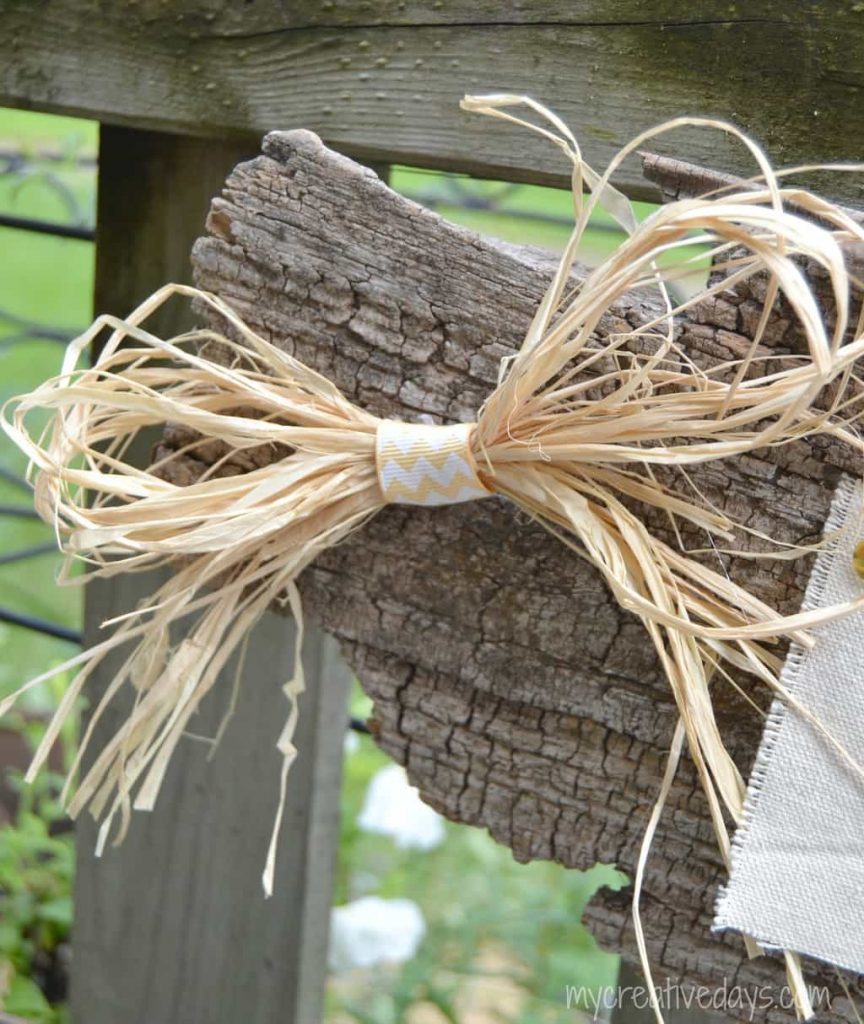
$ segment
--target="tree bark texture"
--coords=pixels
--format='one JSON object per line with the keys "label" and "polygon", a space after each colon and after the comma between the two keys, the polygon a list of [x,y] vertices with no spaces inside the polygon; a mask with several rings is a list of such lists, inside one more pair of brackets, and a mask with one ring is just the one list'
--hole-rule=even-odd
{"label": "tree bark texture", "polygon": [[[604,860],[632,873],[676,719],[672,698],[641,622],[619,609],[592,566],[501,499],[437,509],[389,507],[347,542],[320,558],[300,579],[308,613],[335,635],[375,705],[373,729],[380,746],[405,766],[426,801],[454,820],[486,828],[521,860],[548,859],[579,869]],[[379,414],[411,420],[425,413],[443,421],[472,419],[496,380],[499,360],[517,349],[550,277],[554,256],[482,238],[391,192],[373,173],[328,150],[308,131],[269,134],[261,156],[236,168],[209,211],[208,230],[192,254],[199,285],[222,295],[260,334],[331,377],[351,399]],[[651,958],[664,975],[700,984],[781,985],[783,976],[777,958],[746,959],[741,939],[710,934],[715,889],[724,876],[698,781],[688,761],[677,775],[646,872],[643,913]],[[785,542],[818,539],[839,474],[852,466],[851,454],[837,443],[801,443],[692,469],[691,477],[706,497],[735,519]],[[679,339],[693,359],[708,364],[743,352],[761,311],[757,282],[706,303],[678,325]],[[726,572],[784,612],[797,608],[809,573],[809,561],[760,561],[721,557]],[[746,774],[761,731],[761,718],[730,685],[718,680],[713,693],[723,734]],[[600,942],[634,957],[629,892],[600,895],[587,911],[587,920]],[[602,318],[600,336],[637,325],[656,313],[648,296],[625,296]],[[794,351],[800,339],[781,306],[773,316],[764,343],[776,352]],[[224,453],[215,443],[174,464],[174,479],[191,479]],[[238,472],[270,454],[264,450],[230,459],[219,472]],[[189,439],[169,427],[160,455]],[[668,537],[668,524],[655,512],[644,511],[653,529]],[[708,537],[684,530],[688,548],[708,547]],[[765,707],[766,697],[751,680],[740,683]],[[831,1014],[849,1016],[848,1003],[841,996]],[[815,974],[838,991],[834,975]]]}

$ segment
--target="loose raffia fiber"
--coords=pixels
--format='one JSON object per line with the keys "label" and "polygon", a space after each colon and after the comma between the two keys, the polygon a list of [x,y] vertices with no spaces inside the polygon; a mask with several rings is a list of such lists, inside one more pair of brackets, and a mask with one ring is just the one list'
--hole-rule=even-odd
{"label": "loose raffia fiber", "polygon": [[[729,579],[648,532],[634,508],[647,503],[667,512],[671,524],[686,519],[726,545],[736,525],[702,499],[689,482],[687,466],[819,434],[831,434],[862,450],[854,425],[862,410],[854,364],[864,353],[864,330],[849,312],[856,282],[844,263],[844,246],[864,240],[863,228],[844,210],[799,188],[785,188],[758,147],[733,127],[710,119],[680,118],[633,140],[600,176],[583,161],[576,139],[556,116],[528,98],[504,95],[465,98],[463,107],[529,127],[563,150],[572,165],[575,229],[518,354],[506,361],[470,435],[470,455],[483,485],[537,518],[598,568],[621,605],[641,617],[656,648],[681,715],[661,796],[654,810],[636,878],[635,911],[648,844],[686,739],[704,788],[721,851],[728,862],[728,825],[740,819],[745,786],[718,732],[708,686],[712,676],[743,669],[779,693],[779,658],[764,643],[790,637],[806,645],[808,626],[864,607],[864,596],[842,606],[783,616]],[[53,525],[67,558],[87,564],[85,579],[176,563],[176,571],[145,606],[114,619],[111,636],[48,674],[80,667],[34,759],[29,776],[37,772],[88,677],[108,652],[131,641],[122,665],[90,720],[78,762],[104,709],[124,686],[134,690],[134,709],[73,790],[74,770],[64,793],[73,816],[86,806],[101,820],[100,849],[119,814],[118,842],[133,808],[152,808],[174,748],[206,693],[261,614],[275,601],[288,602],[303,632],[295,578],[321,551],[345,538],[385,505],[374,460],[379,419],[350,403],[330,381],[256,335],[216,295],[169,284],[124,320],[105,315],[70,346],[60,375],[11,403],[3,427],[32,462],[37,510]],[[648,138],[682,125],[709,127],[736,136],[755,156],[758,178],[718,194],[669,203],[638,225],[629,201],[609,183],[616,166]],[[675,318],[699,301],[758,274],[768,281],[764,313],[746,356],[706,370],[696,366],[676,343]],[[217,478],[212,471],[185,487],[164,480],[158,464],[141,470],[123,457],[140,430],[175,422],[234,451],[270,444],[284,457],[245,474]],[[602,206],[627,232],[626,241],[570,291],[573,260],[592,212]],[[654,321],[597,342],[594,332],[602,315],[623,291],[659,290],[666,311]],[[145,329],[149,316],[174,294],[192,298],[224,325],[163,341]],[[772,305],[782,293],[807,343],[799,355],[756,356]],[[284,794],[303,679],[299,644],[295,675],[285,686],[290,714],[279,743]],[[670,286],[705,259],[706,248],[721,277],[679,303]],[[822,308],[801,268],[804,259],[820,267],[829,281],[830,309]],[[106,329],[111,333],[92,368],[77,369],[81,356]],[[804,1014],[809,1011],[796,959],[786,955]],[[680,489],[654,477],[659,465],[679,471]],[[271,891],[278,813],[263,882]],[[169,626],[188,618],[184,639],[172,647]],[[521,105],[540,117],[539,125],[509,113]],[[769,550],[763,557],[794,557],[804,549]]]}

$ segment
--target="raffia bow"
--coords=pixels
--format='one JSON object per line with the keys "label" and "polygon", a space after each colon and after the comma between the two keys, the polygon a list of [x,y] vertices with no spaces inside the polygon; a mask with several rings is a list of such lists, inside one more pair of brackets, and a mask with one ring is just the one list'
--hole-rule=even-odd
{"label": "raffia bow", "polygon": [[[860,411],[854,363],[864,352],[861,326],[850,322],[851,279],[844,263],[843,245],[864,241],[863,229],[845,211],[802,190],[784,188],[758,148],[731,126],[705,119],[680,119],[635,139],[600,176],[583,161],[576,139],[557,117],[522,96],[466,98],[462,106],[530,127],[561,148],[572,164],[575,228],[519,353],[503,362],[498,384],[471,425],[408,425],[380,419],[349,402],[329,380],[259,337],[218,297],[185,286],[165,286],[124,320],[105,315],[70,346],[60,375],[14,402],[4,429],[33,462],[36,505],[71,560],[84,561],[88,578],[176,563],[176,571],[145,606],[117,617],[111,636],[51,672],[80,668],[34,758],[31,777],[41,765],[87,678],[108,652],[128,643],[122,665],[93,715],[65,794],[73,816],[86,806],[101,820],[100,847],[118,814],[123,836],[131,808],[152,808],[172,752],[219,673],[270,604],[287,601],[303,631],[295,578],[321,551],[341,541],[389,502],[435,505],[499,494],[536,518],[598,568],[622,607],[641,617],[659,655],[681,715],[663,791],[649,829],[649,839],[685,737],[707,796],[721,852],[728,861],[729,839],[723,811],[739,821],[745,787],[717,729],[709,688],[710,676],[733,666],[780,692],[779,660],[762,642],[790,636],[807,644],[807,627],[864,606],[864,597],[845,605],[784,617],[726,577],[648,532],[635,508],[650,505],[727,541],[736,525],[689,486],[683,490],[657,479],[656,467],[685,467],[823,433],[862,448],[853,428]],[[760,180],[722,195],[669,203],[638,225],[629,202],[608,183],[614,168],[650,136],[684,124],[716,127],[741,139],[759,164]],[[704,370],[677,343],[675,318],[695,303],[757,274],[767,278],[766,308],[748,354]],[[220,441],[229,453],[271,444],[283,457],[244,474],[216,477],[212,469],[184,487],[163,479],[159,464],[141,470],[124,457],[139,432],[167,421],[192,429],[206,442]],[[574,289],[569,275],[591,212],[600,205],[626,230],[628,238]],[[224,325],[164,341],[144,328],[148,317],[174,294],[194,299]],[[654,321],[598,341],[594,329],[620,294],[641,289],[660,293],[665,309]],[[754,359],[772,304],[782,292],[807,344],[800,355]],[[124,686],[136,697],[129,716],[71,791],[82,753],[105,707]],[[704,256],[706,247],[722,277],[682,303],[672,299],[669,284]],[[295,674],[285,687],[291,710],[280,741],[284,796],[303,677],[299,642]],[[802,257],[821,267],[830,285],[832,327],[801,269]],[[77,368],[83,353],[105,328],[111,332],[92,368]],[[520,104],[531,108],[545,123],[523,122],[507,111]],[[263,883],[272,886],[277,817]],[[48,425],[31,433],[27,417],[47,409]],[[172,646],[169,627],[184,620],[184,639]]]}

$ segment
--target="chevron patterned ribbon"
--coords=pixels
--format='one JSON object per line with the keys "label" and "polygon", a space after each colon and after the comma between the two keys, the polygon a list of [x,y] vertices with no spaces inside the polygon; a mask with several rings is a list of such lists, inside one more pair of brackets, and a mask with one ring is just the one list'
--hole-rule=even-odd
{"label": "chevron patterned ribbon", "polygon": [[384,419],[379,425],[376,437],[376,467],[382,493],[387,503],[427,506],[449,505],[491,496],[479,478],[469,440],[476,424],[433,425],[408,423]]}

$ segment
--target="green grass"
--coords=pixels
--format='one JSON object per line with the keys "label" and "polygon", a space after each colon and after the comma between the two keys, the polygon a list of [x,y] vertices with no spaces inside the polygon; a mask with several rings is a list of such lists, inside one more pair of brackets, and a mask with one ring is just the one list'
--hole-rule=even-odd
{"label": "green grass", "polygon": [[[91,318],[94,248],[90,243],[0,228],[0,311],[70,334],[85,326]],[[0,175],[0,212],[66,223],[82,219],[92,223],[95,192],[95,170],[74,165],[74,154],[95,155],[97,126],[79,120],[0,109],[0,146],[15,145],[32,154],[47,146],[69,155],[66,161],[41,165],[38,172]],[[0,567],[0,604],[73,628],[80,626],[81,603],[79,590],[59,589],[54,580],[61,560],[54,554]],[[0,320],[0,400],[28,390],[59,369],[62,345],[22,335],[16,323]],[[0,694],[9,692],[39,671],[74,654],[74,646],[18,627],[0,623]],[[51,541],[53,531],[41,522],[0,516],[0,554]],[[25,471],[25,459],[3,438],[0,444],[0,466],[19,476]],[[0,504],[32,506],[29,494],[0,479]]]}

